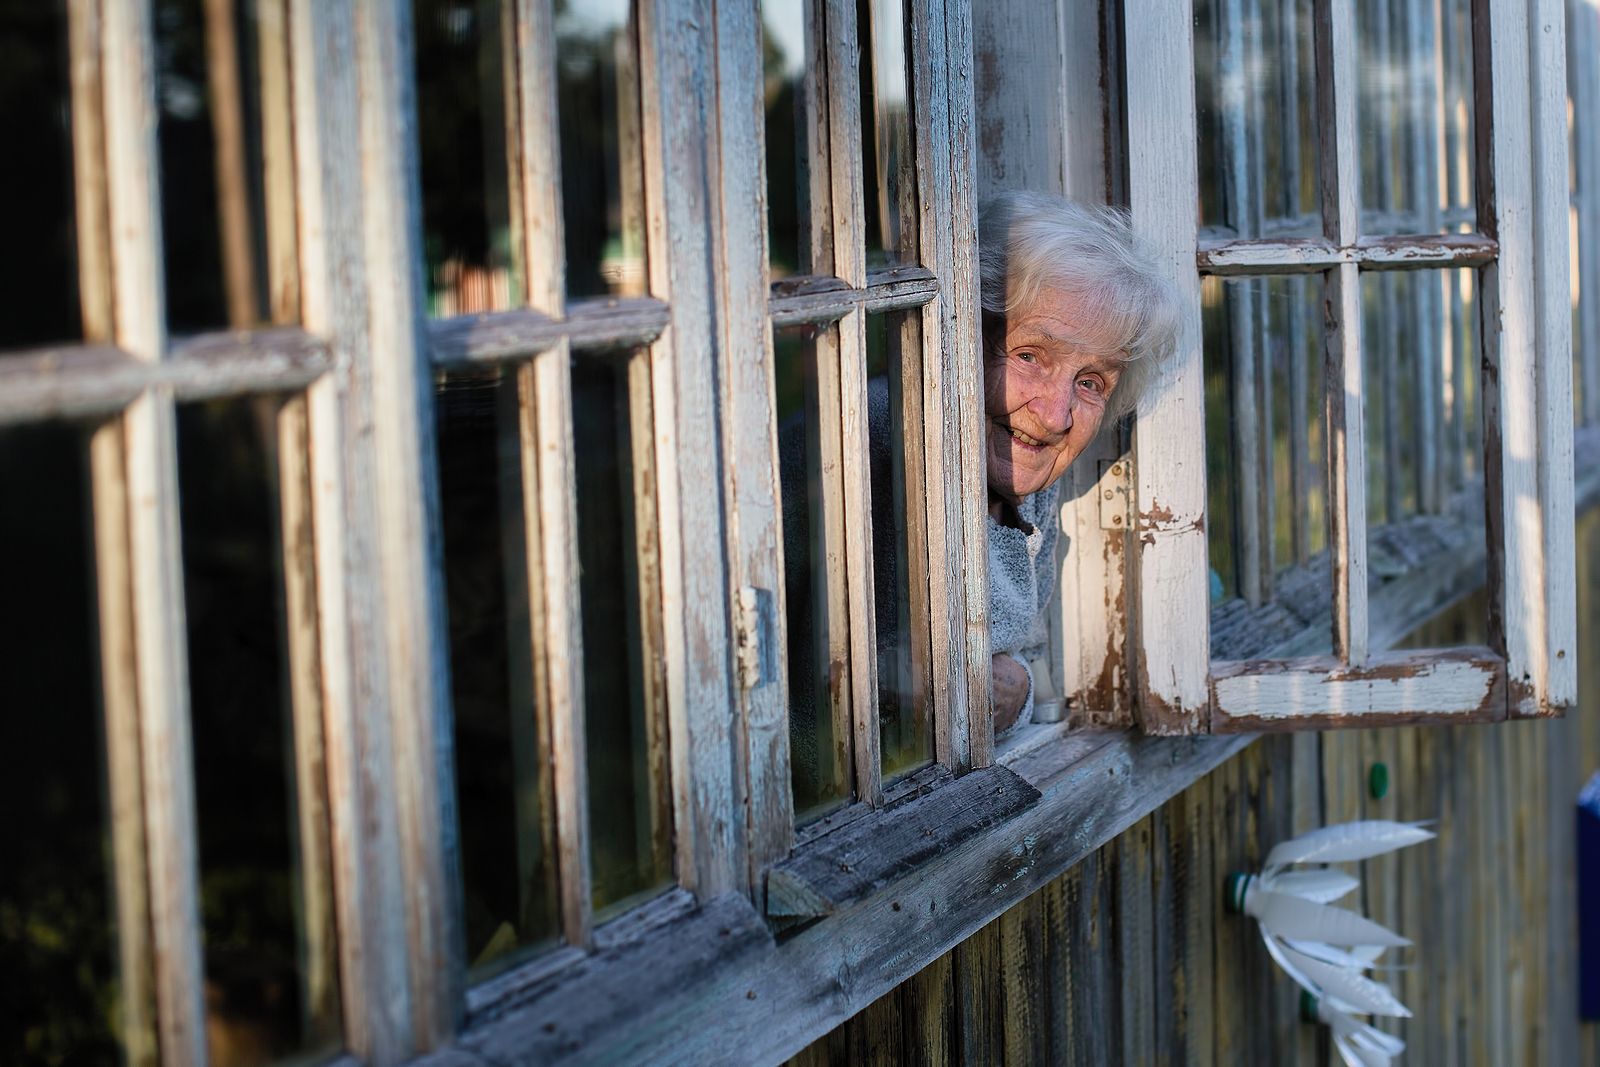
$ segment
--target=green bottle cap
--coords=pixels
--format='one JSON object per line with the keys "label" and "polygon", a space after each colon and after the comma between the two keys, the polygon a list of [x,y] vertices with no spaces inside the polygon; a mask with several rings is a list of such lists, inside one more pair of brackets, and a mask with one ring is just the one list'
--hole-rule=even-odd
{"label": "green bottle cap", "polygon": [[1387,795],[1389,788],[1389,770],[1385,762],[1375,762],[1369,770],[1369,791],[1372,799],[1382,799]]}
{"label": "green bottle cap", "polygon": [[1225,882],[1225,905],[1228,911],[1239,914],[1244,912],[1244,899],[1249,884],[1254,876],[1244,872],[1231,872]]}

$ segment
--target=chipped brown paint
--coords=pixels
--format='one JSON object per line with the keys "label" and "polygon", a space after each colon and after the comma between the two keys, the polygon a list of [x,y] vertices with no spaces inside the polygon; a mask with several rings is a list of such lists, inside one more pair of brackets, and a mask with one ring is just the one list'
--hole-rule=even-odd
{"label": "chipped brown paint", "polygon": [[[1213,669],[1211,684],[1213,731],[1219,733],[1265,732],[1356,727],[1365,724],[1402,725],[1439,722],[1468,723],[1500,721],[1507,717],[1507,686],[1503,659],[1487,648],[1467,647],[1392,657],[1356,669],[1329,657],[1306,657],[1278,660],[1257,659],[1218,664]],[[1471,707],[1442,710],[1426,707],[1278,715],[1227,712],[1221,690],[1228,681],[1244,678],[1302,677],[1309,684],[1330,686],[1368,683],[1382,685],[1430,677],[1443,663],[1473,667],[1482,671],[1482,694]]]}
{"label": "chipped brown paint", "polygon": [[1203,513],[1191,519],[1180,519],[1170,508],[1162,506],[1158,500],[1152,500],[1151,508],[1136,515],[1136,527],[1142,544],[1154,544],[1156,534],[1175,534],[1193,531],[1203,534],[1205,530],[1205,519]]}

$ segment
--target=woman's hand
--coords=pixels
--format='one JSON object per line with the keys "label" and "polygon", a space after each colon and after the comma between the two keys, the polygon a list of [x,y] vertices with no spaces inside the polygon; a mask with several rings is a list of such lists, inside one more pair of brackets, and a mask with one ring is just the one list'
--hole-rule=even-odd
{"label": "woman's hand", "polygon": [[1007,653],[997,653],[992,656],[991,664],[994,696],[994,731],[997,735],[1015,724],[1026,701],[1030,684],[1028,674],[1020,662]]}

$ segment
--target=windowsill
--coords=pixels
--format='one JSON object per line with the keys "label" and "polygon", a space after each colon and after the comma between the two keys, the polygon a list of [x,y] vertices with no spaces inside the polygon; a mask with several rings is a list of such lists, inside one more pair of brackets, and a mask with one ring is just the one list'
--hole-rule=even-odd
{"label": "windowsill", "polygon": [[[739,1060],[767,1063],[791,1056],[1110,841],[1246,747],[1255,735],[1159,738],[1132,731],[1073,729],[1062,722],[1021,727],[1002,741],[996,767],[968,775],[1013,780],[1014,801],[977,832],[959,832],[911,866],[862,879],[824,916],[781,932],[743,896],[733,894],[697,904],[687,892],[673,891],[598,932],[595,951],[558,950],[468,995],[474,1008],[456,1046],[425,1058],[430,1067],[587,1061],[720,1060],[737,1048]],[[794,856],[840,847],[845,838],[875,838],[874,824],[902,825],[913,808],[922,827],[962,818],[960,782],[935,765],[893,783],[880,810],[854,804],[800,829]],[[1383,581],[1372,596],[1376,619],[1445,606],[1418,596],[1440,568],[1456,569],[1463,547],[1444,541]],[[1582,429],[1576,434],[1578,511],[1600,504],[1600,429]],[[1325,623],[1257,634],[1279,656],[1326,637]],[[1374,649],[1399,636],[1386,626],[1375,631]],[[1428,517],[1420,527],[1448,520]]]}
{"label": "windowsill", "polygon": [[[482,1002],[454,1047],[426,1059],[430,1064],[676,1061],[716,1060],[737,1047],[740,1060],[771,1063],[790,1056],[1077,863],[1244,748],[1251,737],[1153,738],[1133,732],[1069,731],[1063,723],[1032,728],[1009,746],[1000,766],[978,774],[1015,779],[1014,796],[1025,788],[1038,794],[909,869],[862,886],[830,914],[777,940],[767,919],[742,895],[730,895],[684,907],[685,894],[670,894],[680,906],[638,935],[580,957],[575,953],[493,1004]],[[949,815],[942,798],[961,798],[957,781],[938,784],[929,793],[851,821],[855,834],[863,833],[862,821],[921,808],[923,819]],[[796,851],[828,846],[830,833]]]}

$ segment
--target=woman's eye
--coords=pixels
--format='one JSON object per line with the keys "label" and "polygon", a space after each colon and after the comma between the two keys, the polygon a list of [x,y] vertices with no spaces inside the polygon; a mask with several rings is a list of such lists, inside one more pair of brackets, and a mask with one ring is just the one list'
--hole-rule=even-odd
{"label": "woman's eye", "polygon": [[1080,388],[1097,393],[1102,390],[1102,384],[1099,378],[1091,377],[1080,379]]}
{"label": "woman's eye", "polygon": [[1033,353],[1026,351],[1020,351],[1013,353],[1017,358],[1023,361],[1031,364],[1037,362],[1037,358]]}

